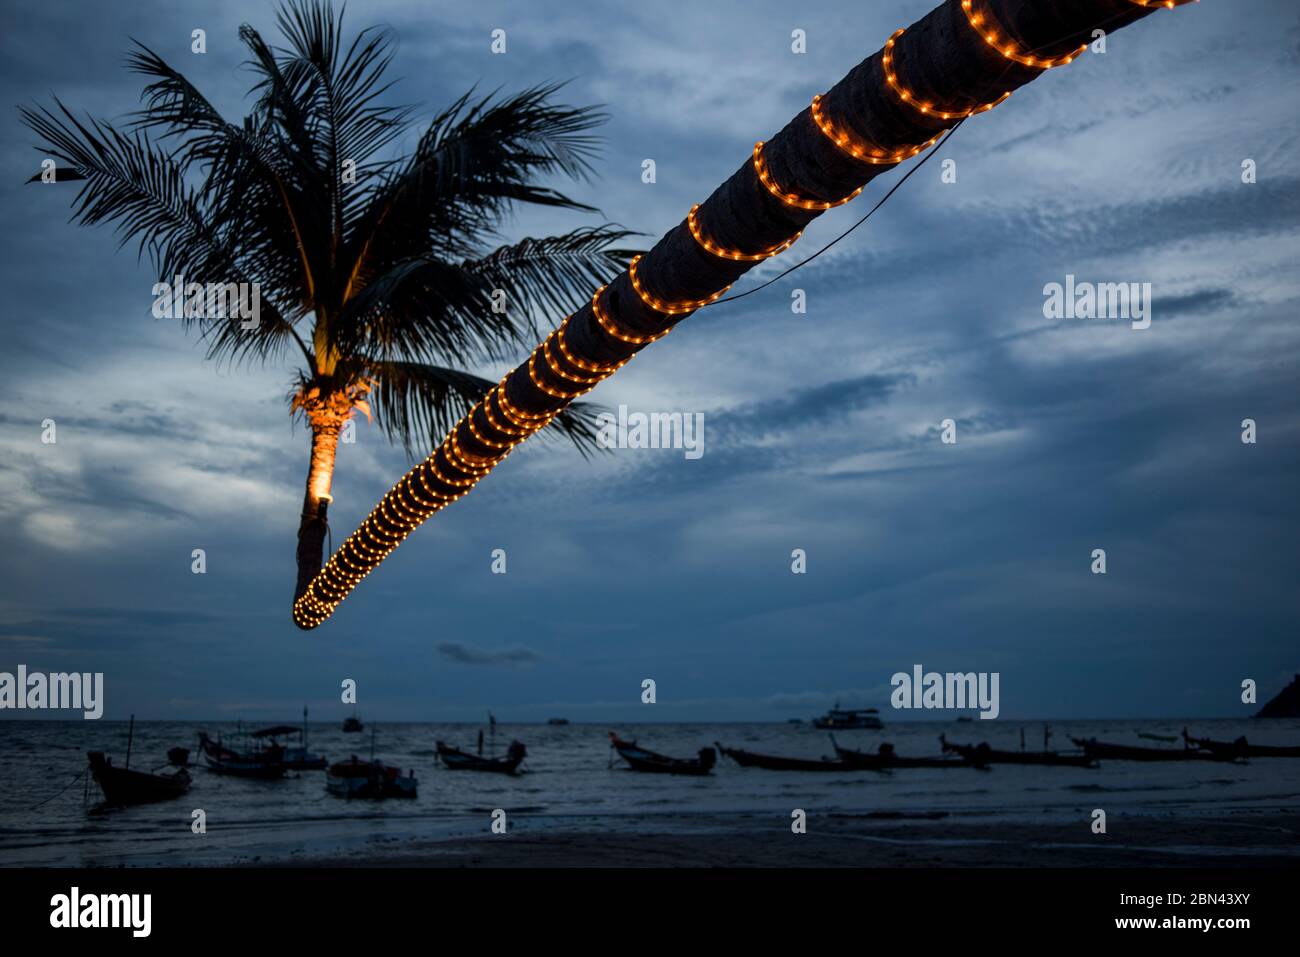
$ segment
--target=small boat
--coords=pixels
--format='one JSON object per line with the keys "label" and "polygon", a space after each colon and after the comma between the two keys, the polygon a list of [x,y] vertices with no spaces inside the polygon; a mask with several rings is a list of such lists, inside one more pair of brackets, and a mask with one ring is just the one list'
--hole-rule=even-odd
{"label": "small boat", "polygon": [[950,753],[959,755],[971,763],[979,766],[996,763],[1007,764],[1055,766],[1068,766],[1094,768],[1100,763],[1096,757],[1086,754],[1067,754],[1055,751],[1009,751],[992,749],[986,742],[974,746],[950,743],[942,734],[940,739],[944,753]]}
{"label": "small boat", "polygon": [[1188,746],[1196,748],[1216,754],[1221,754],[1229,758],[1236,757],[1254,758],[1259,757],[1300,757],[1300,746],[1278,746],[1250,744],[1244,735],[1231,742],[1221,742],[1210,739],[1191,737],[1184,728],[1183,735]]}
{"label": "small boat", "polygon": [[232,776],[265,779],[281,778],[287,768],[282,759],[283,749],[268,747],[260,751],[240,752],[225,746],[220,740],[214,741],[204,732],[199,732],[199,745],[209,770],[215,773]]}
{"label": "small boat", "polygon": [[[250,737],[263,744],[262,750],[270,754],[277,754],[287,770],[319,770],[327,768],[328,760],[324,756],[310,753],[307,747],[307,711],[305,707],[303,713],[304,722],[302,727],[283,725],[272,726],[251,732]],[[297,745],[282,746],[279,742],[280,737],[298,737]]]}
{"label": "small boat", "polygon": [[342,726],[342,731],[346,733],[358,733],[364,731],[364,725],[357,715],[355,714],[344,719]]}
{"label": "small boat", "polygon": [[613,732],[609,732],[611,745],[633,770],[644,772],[689,775],[708,775],[716,763],[717,755],[713,748],[702,748],[695,759],[680,759],[668,757],[640,747],[633,741],[629,742],[621,739]]}
{"label": "small boat", "polygon": [[1172,743],[1178,741],[1178,736],[1174,735],[1162,735],[1145,732],[1135,732],[1138,738],[1166,743]]}
{"label": "small boat", "polygon": [[441,741],[436,742],[436,760],[440,760],[448,770],[469,770],[510,774],[515,774],[520,764],[527,754],[525,744],[516,740],[511,742],[504,757],[485,757],[460,750],[447,745]]}
{"label": "small boat", "polygon": [[155,774],[114,767],[110,758],[102,752],[88,752],[90,771],[103,792],[107,804],[114,806],[134,805],[171,799],[182,795],[190,788],[191,778],[185,769],[181,768],[170,774]]}
{"label": "small boat", "polygon": [[412,769],[409,775],[403,776],[400,769],[376,760],[364,761],[353,755],[348,761],[338,762],[328,767],[326,773],[326,788],[329,793],[349,799],[417,798],[417,780]]}
{"label": "small boat", "polygon": [[1151,748],[1100,742],[1094,738],[1086,739],[1071,738],[1075,745],[1083,749],[1085,754],[1103,760],[1162,761],[1219,760],[1230,761],[1238,759],[1241,755],[1234,753],[1219,753],[1199,750],[1189,747],[1179,749],[1173,748]]}
{"label": "small boat", "polygon": [[814,727],[825,730],[878,730],[884,727],[878,716],[878,708],[852,709],[840,709],[838,704],[822,716],[813,719]]}
{"label": "small boat", "polygon": [[111,758],[98,751],[87,752],[89,771],[103,792],[106,804],[113,806],[125,806],[156,802],[179,797],[188,791],[192,779],[183,767],[169,774],[159,774],[130,770],[129,766],[133,736],[134,718],[132,714],[129,728],[127,751],[123,767],[114,767]]}
{"label": "small boat", "polygon": [[716,742],[714,743],[721,754],[733,760],[742,767],[753,767],[770,770],[827,772],[862,770],[863,768],[850,764],[846,761],[823,757],[818,759],[810,759],[765,755],[740,749],[727,748]]}
{"label": "small boat", "polygon": [[557,717],[548,719],[548,725],[553,726],[566,726],[571,722],[566,718]]}
{"label": "small boat", "polygon": [[187,767],[189,764],[189,759],[190,749],[182,747],[173,747],[166,752],[169,764],[178,767]]}
{"label": "small boat", "polygon": [[882,743],[875,754],[841,747],[837,744],[832,735],[832,743],[840,759],[858,768],[881,771],[897,769],[926,768],[987,767],[964,757],[905,757],[897,755],[892,744]]}

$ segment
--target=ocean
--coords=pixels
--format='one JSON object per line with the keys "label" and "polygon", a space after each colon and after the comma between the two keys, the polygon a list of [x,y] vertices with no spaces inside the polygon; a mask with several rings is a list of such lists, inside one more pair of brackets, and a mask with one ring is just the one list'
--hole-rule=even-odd
{"label": "ocean", "polygon": [[[708,777],[649,775],[629,771],[609,747],[606,725],[498,725],[494,746],[500,755],[513,737],[527,743],[526,774],[516,777],[448,770],[434,762],[436,739],[472,751],[479,727],[471,724],[375,723],[375,757],[417,774],[420,793],[415,801],[346,801],[325,792],[323,771],[292,772],[280,781],[260,781],[218,776],[198,766],[190,793],[172,802],[118,809],[102,809],[97,785],[75,779],[86,767],[86,750],[105,750],[121,766],[128,736],[125,721],[6,721],[0,723],[0,866],[203,866],[283,862],[356,854],[372,858],[413,839],[453,838],[489,834],[493,810],[503,809],[512,831],[690,832],[701,823],[767,821],[786,828],[795,807],[814,815],[929,814],[948,822],[1002,822],[1012,834],[1018,824],[1084,820],[1094,807],[1117,814],[1201,818],[1244,811],[1287,812],[1300,807],[1300,759],[1254,759],[1248,763],[1190,762],[1153,763],[1105,762],[1097,769],[997,765],[986,772],[969,768],[813,773],[743,769],[724,757]],[[684,758],[715,742],[765,753],[813,758],[834,755],[827,734],[806,723],[625,724],[611,729],[653,750]],[[1070,736],[1135,745],[1162,746],[1137,734],[1177,735],[1185,725],[1196,735],[1228,741],[1244,735],[1257,744],[1300,744],[1300,721],[1198,720],[1053,721],[1052,748],[1071,749]],[[883,731],[837,731],[839,744],[873,751],[886,740],[902,755],[939,755],[939,733],[959,743],[987,741],[995,748],[1018,750],[1022,725],[1028,750],[1042,748],[1043,724],[975,721],[968,723],[915,722],[891,724]],[[199,729],[228,736],[238,729],[232,722],[136,722],[130,767],[146,771],[164,766],[168,747],[191,747],[191,761],[200,761],[195,741]],[[311,723],[309,749],[334,761],[371,753],[371,724],[363,734],[343,734],[338,723]],[[205,810],[207,833],[191,833],[192,811]],[[1293,841],[1278,853],[1300,852]]]}

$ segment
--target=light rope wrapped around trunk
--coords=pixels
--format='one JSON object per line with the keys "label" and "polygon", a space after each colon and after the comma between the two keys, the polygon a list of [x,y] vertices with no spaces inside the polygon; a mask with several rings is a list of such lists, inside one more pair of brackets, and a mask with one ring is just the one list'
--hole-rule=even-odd
{"label": "light rope wrapped around trunk", "polygon": [[630,361],[642,348],[667,334],[680,320],[721,297],[752,265],[789,248],[811,221],[826,210],[852,200],[874,177],[929,148],[953,123],[1001,104],[1019,87],[1084,53],[1095,28],[1111,32],[1161,9],[1189,0],[948,0],[910,27],[893,33],[883,49],[867,58],[766,142],[757,143],[746,163],[650,250],[563,322],[459,421],[433,453],[403,476],[295,598],[292,617],[299,628],[312,629],[324,622],[353,588],[426,519],[467,493],[520,443],[551,422],[558,412]]}

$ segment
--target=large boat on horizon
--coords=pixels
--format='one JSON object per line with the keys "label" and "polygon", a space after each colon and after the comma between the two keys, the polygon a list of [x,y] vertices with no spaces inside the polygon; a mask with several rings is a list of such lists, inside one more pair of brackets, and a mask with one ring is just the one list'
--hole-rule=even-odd
{"label": "large boat on horizon", "polygon": [[841,709],[838,703],[824,715],[813,719],[814,728],[825,730],[852,730],[856,729],[873,730],[883,729],[884,725],[878,717],[878,708]]}

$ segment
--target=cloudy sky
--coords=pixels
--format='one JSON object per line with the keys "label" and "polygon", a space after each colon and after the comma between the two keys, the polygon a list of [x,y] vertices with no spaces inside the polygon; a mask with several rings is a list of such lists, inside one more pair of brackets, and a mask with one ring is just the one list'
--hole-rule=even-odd
{"label": "cloudy sky", "polygon": [[[105,672],[108,717],[278,717],[309,701],[320,718],[341,713],[339,681],[358,680],[363,714],[377,719],[477,719],[489,706],[504,720],[784,720],[843,704],[884,704],[890,675],[918,663],[934,671],[1000,671],[1003,717],[1240,715],[1239,682],[1253,677],[1267,696],[1298,668],[1300,249],[1300,15],[1288,0],[1237,5],[1214,0],[1150,17],[972,121],[864,227],[809,266],[759,294],[700,312],[591,395],[606,407],[705,413],[705,455],[688,461],[680,450],[619,450],[588,463],[562,442],[524,446],[470,496],[423,527],[316,632],[299,633],[288,617],[308,438],[286,411],[292,366],[218,368],[171,322],[150,317],[154,274],[110,233],[67,224],[70,189],[22,185],[41,160],[14,107],[58,97],[101,118],[134,109],[140,82],[121,67],[132,36],[178,65],[232,118],[247,107],[240,22],[274,33],[270,6],[253,2],[96,4],[49,1],[5,10],[0,55],[4,321],[0,374],[0,667]],[[393,101],[419,104],[425,118],[461,92],[571,78],[567,101],[604,104],[611,117],[596,180],[573,190],[613,221],[658,237],[745,160],[749,151],[932,1],[534,4],[389,1],[350,4],[350,25],[389,24],[400,38]],[[1088,281],[1152,283],[1152,327],[1043,318],[1043,286],[1069,274]],[[340,452],[331,519],[338,543],[408,463],[366,424]],[[901,175],[892,172],[812,227],[782,266],[841,233]],[[568,230],[595,218],[524,210],[507,227],[508,239]],[[659,686],[653,711],[638,700],[645,677]],[[492,549],[507,549],[508,574],[490,574]],[[1108,574],[1091,574],[1092,549],[1106,548]],[[191,549],[206,549],[207,575],[191,574]],[[190,31],[207,30],[208,53],[190,53]],[[807,574],[790,573],[792,549],[807,550]],[[1241,443],[1242,419],[1257,420],[1258,444]],[[507,30],[507,54],[489,52],[494,28]],[[807,314],[791,313],[792,289],[806,290]],[[807,31],[807,54],[790,52],[794,28]],[[642,159],[657,161],[657,183],[641,183]],[[959,425],[956,445],[939,440],[945,418]],[[955,160],[956,183],[942,183],[939,159]],[[57,444],[40,442],[45,418],[57,422]],[[1258,182],[1242,183],[1242,160],[1255,160]]]}

